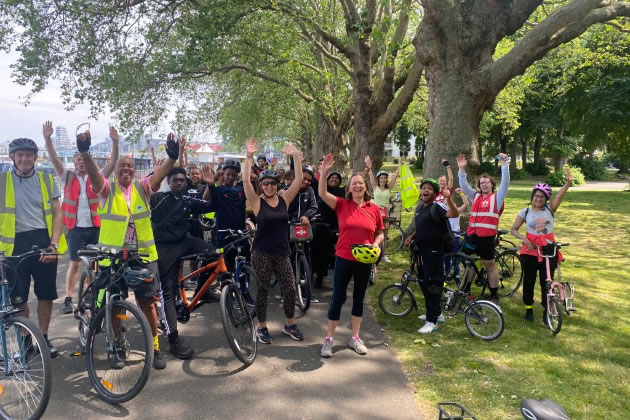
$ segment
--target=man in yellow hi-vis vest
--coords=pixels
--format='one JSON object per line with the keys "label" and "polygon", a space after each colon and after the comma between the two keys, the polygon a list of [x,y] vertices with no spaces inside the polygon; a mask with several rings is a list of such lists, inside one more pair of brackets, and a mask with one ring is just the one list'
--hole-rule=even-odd
{"label": "man in yellow hi-vis vest", "polygon": [[145,267],[151,270],[156,275],[150,289],[142,293],[135,293],[138,304],[148,320],[152,330],[154,349],[153,369],[162,369],[166,368],[166,362],[160,351],[158,338],[157,317],[154,298],[160,292],[159,272],[157,262],[158,257],[151,225],[149,199],[152,193],[159,191],[161,183],[178,159],[178,146],[170,134],[166,146],[166,151],[169,157],[150,175],[139,181],[134,180],[135,170],[135,161],[130,157],[126,156],[119,159],[115,167],[116,182],[110,183],[100,172],[89,154],[90,138],[85,136],[77,136],[77,147],[81,155],[94,191],[100,198],[99,212],[101,220],[101,228],[99,234],[99,244],[108,248],[123,249],[136,249],[141,253],[150,255],[144,259],[149,262]]}
{"label": "man in yellow hi-vis vest", "polygon": [[[62,227],[62,216],[59,191],[51,175],[42,173],[34,168],[38,153],[38,147],[32,139],[18,138],[9,143],[9,155],[14,164],[11,171],[0,174],[0,250],[9,256],[22,254],[31,250],[33,246],[48,248],[54,253],[65,251],[65,243],[60,246]],[[52,312],[53,302],[58,297],[56,287],[57,255],[50,255],[23,262],[16,272],[7,269],[8,280],[12,286],[11,297],[14,306],[23,311],[22,315],[29,317],[28,298],[32,276],[34,283],[34,291],[38,300],[37,309],[39,327],[48,344],[51,357],[57,357],[57,350],[50,342],[47,335]]]}

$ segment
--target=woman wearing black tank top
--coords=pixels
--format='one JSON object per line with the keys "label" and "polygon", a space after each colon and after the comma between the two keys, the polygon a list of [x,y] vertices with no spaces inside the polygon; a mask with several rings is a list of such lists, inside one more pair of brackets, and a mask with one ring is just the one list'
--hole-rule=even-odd
{"label": "woman wearing black tank top", "polygon": [[[268,294],[272,274],[275,274],[283,294],[283,307],[287,321],[283,329],[283,333],[298,341],[303,340],[303,335],[299,330],[294,320],[295,302],[294,277],[290,259],[289,242],[288,207],[299,191],[303,177],[301,165],[296,165],[294,180],[281,197],[277,194],[280,181],[278,174],[272,170],[264,170],[259,177],[262,193],[259,197],[249,181],[244,183],[244,187],[246,198],[256,217],[257,223],[257,229],[252,248],[251,259],[252,265],[257,275],[258,285],[255,308],[258,322],[257,335],[260,342],[270,344],[272,340],[266,325],[266,318]],[[255,139],[251,138],[247,144],[247,157],[243,170],[243,179],[249,179],[253,162],[253,157],[258,149]],[[300,152],[291,144],[287,144],[283,150],[285,154],[290,155],[297,161]]]}

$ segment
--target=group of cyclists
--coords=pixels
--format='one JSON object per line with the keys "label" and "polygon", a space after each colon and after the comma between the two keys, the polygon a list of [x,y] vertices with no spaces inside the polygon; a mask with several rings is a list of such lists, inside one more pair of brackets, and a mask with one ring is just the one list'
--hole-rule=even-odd
{"label": "group of cyclists", "polygon": [[[228,158],[216,166],[197,167],[186,162],[185,139],[169,134],[165,146],[166,158],[156,164],[152,173],[137,180],[133,158],[118,155],[119,132],[112,126],[109,133],[113,146],[110,163],[100,170],[90,155],[91,137],[89,130],[76,136],[75,171],[67,170],[57,156],[51,141],[52,121],[43,124],[43,134],[49,158],[64,189],[59,191],[53,176],[35,169],[39,148],[32,139],[14,139],[8,147],[14,168],[0,175],[0,250],[11,256],[30,250],[35,245],[53,252],[25,265],[13,276],[11,298],[14,306],[29,315],[27,300],[33,278],[39,326],[54,358],[58,352],[47,336],[56,290],[57,254],[71,250],[62,313],[73,313],[72,297],[81,265],[77,252],[89,243],[115,249],[132,249],[149,256],[143,259],[158,281],[134,296],[152,328],[154,353],[153,368],[162,370],[167,365],[160,346],[156,300],[158,296],[170,353],[181,359],[189,359],[195,352],[178,333],[176,304],[179,265],[183,256],[225,247],[231,241],[230,232],[256,228],[251,250],[245,245],[257,278],[256,295],[251,297],[257,321],[256,335],[260,343],[270,344],[273,337],[267,326],[268,291],[274,276],[282,290],[285,321],[282,333],[298,341],[305,339],[295,320],[295,286],[289,234],[290,224],[307,225],[313,230],[313,239],[307,249],[316,288],[321,288],[329,268],[333,266],[332,295],[327,317],[327,332],[321,348],[321,357],[332,357],[333,339],[350,282],[354,281],[351,315],[352,330],[348,345],[362,356],[368,351],[360,335],[364,299],[373,264],[380,258],[385,263],[384,247],[387,212],[400,167],[392,174],[382,171],[373,174],[371,158],[366,157],[364,171],[350,176],[346,187],[341,187],[345,176],[333,169],[335,162],[331,153],[312,166],[304,164],[304,155],[289,143],[283,151],[291,160],[290,169],[278,164],[276,157],[269,162],[262,153],[254,160],[258,147],[254,138],[247,142],[245,163]],[[444,252],[444,224],[447,220],[453,231],[460,231],[459,216],[470,206],[467,241],[473,246],[487,272],[492,301],[498,305],[499,274],[494,261],[495,239],[510,181],[507,155],[500,154],[501,176],[499,187],[489,174],[480,175],[476,189],[468,184],[465,155],[457,156],[459,189],[453,190],[453,175],[448,162],[443,161],[448,176],[420,181],[420,197],[405,243],[414,243],[422,265],[426,311],[420,333],[433,333],[444,319],[439,309],[446,269],[452,263]],[[518,213],[511,234],[523,240],[521,255],[523,261],[525,318],[533,321],[533,297],[537,272],[544,288],[544,266],[534,248],[553,238],[553,218],[571,181],[567,170],[567,182],[551,201],[551,187],[539,183],[532,189],[531,206]],[[207,242],[199,216],[213,213],[214,226],[211,240]],[[224,258],[229,269],[233,270],[235,249]],[[517,232],[524,222],[527,228],[526,236]],[[453,191],[464,204],[455,204]]]}

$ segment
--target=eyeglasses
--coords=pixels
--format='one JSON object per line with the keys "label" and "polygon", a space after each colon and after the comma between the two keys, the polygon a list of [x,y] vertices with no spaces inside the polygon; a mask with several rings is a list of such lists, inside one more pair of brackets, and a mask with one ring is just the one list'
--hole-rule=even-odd
{"label": "eyeglasses", "polygon": [[262,184],[260,185],[267,186],[277,186],[277,182],[273,181],[264,181],[260,183]]}

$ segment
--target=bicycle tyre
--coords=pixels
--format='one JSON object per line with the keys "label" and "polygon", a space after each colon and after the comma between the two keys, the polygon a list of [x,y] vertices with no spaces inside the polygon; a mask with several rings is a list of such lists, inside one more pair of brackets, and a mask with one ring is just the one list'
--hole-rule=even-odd
{"label": "bicycle tyre", "polygon": [[[49,348],[42,334],[34,322],[21,316],[9,316],[4,321],[4,333],[5,341],[0,344],[12,357],[8,367],[15,370],[11,373],[7,372],[4,360],[2,361],[0,371],[0,385],[2,389],[2,395],[0,409],[0,417],[4,419],[38,419],[42,417],[48,405],[52,388],[51,360]],[[30,343],[23,339],[30,335]],[[11,398],[15,398],[13,404]],[[22,413],[23,409],[27,413]],[[31,383],[27,383],[29,379]]]}
{"label": "bicycle tyre", "polygon": [[500,253],[496,258],[496,266],[499,273],[499,288],[497,293],[501,297],[510,297],[514,295],[520,287],[523,279],[523,272],[520,257],[516,251],[508,250]]}
{"label": "bicycle tyre", "polygon": [[92,270],[88,268],[82,272],[79,279],[78,300],[78,310],[80,319],[78,319],[78,331],[81,348],[84,352],[86,346],[88,329],[92,318],[93,318],[93,312],[92,305],[94,304],[91,291],[84,296],[85,292],[94,279]]}
{"label": "bicycle tyre", "polygon": [[221,318],[225,334],[229,345],[236,357],[245,365],[251,365],[256,357],[257,347],[257,342],[253,319],[247,308],[247,306],[243,300],[238,289],[234,284],[230,283],[223,287],[220,300],[221,314]]}
{"label": "bicycle tyre", "polygon": [[379,306],[383,312],[389,315],[397,317],[403,317],[409,314],[413,310],[415,300],[411,291],[407,288],[400,285],[393,284],[384,288],[379,295]]}
{"label": "bicycle tyre", "polygon": [[306,313],[310,306],[311,302],[311,270],[305,255],[301,254],[297,260],[295,282],[296,302],[302,313]]}
{"label": "bicycle tyre", "polygon": [[491,341],[500,337],[504,330],[504,317],[500,310],[493,303],[486,301],[480,300],[475,302],[464,311],[466,325],[470,333],[476,337],[486,341]]}
{"label": "bicycle tyre", "polygon": [[[120,339],[122,349],[117,352],[124,352],[124,366],[120,368],[114,368],[111,361],[114,356],[109,354],[107,346],[107,336],[105,319],[106,311],[105,305],[99,310],[90,325],[86,349],[86,355],[88,375],[92,385],[99,395],[106,401],[113,404],[119,404],[133,399],[144,387],[148,379],[152,365],[154,353],[152,333],[147,319],[138,307],[124,300],[117,300],[113,302],[112,313],[116,315],[116,321],[121,326],[120,331],[125,335]],[[121,385],[120,377],[123,370],[125,378],[131,378],[132,383],[119,393],[113,390]],[[130,350],[131,344],[129,340],[130,332],[134,333],[133,342],[138,345]],[[123,325],[122,321],[131,321]]]}
{"label": "bicycle tyre", "polygon": [[391,255],[398,252],[404,248],[404,232],[399,223],[390,221],[387,230],[387,240],[385,250],[387,255]]}
{"label": "bicycle tyre", "polygon": [[547,317],[547,324],[550,329],[554,335],[558,334],[560,332],[562,325],[562,308],[558,300],[555,296],[551,296],[548,300]]}

